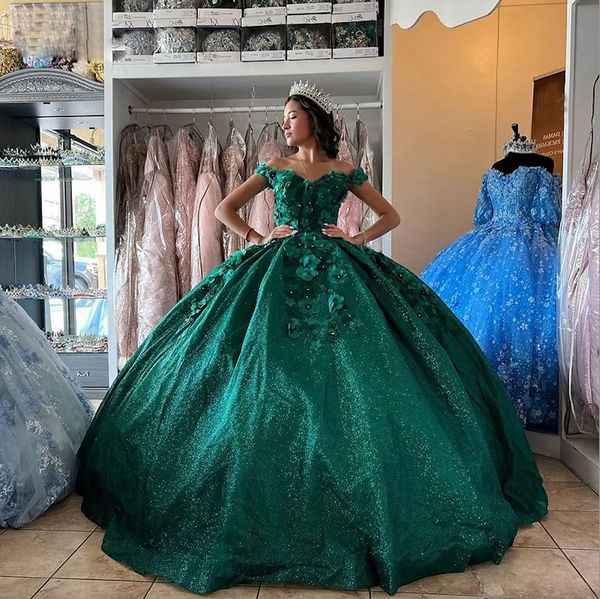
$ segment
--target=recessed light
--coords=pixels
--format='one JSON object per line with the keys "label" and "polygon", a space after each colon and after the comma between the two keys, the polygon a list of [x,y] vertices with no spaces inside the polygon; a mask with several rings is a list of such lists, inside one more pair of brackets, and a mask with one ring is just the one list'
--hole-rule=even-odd
{"label": "recessed light", "polygon": [[63,109],[61,108],[54,108],[53,110],[54,112],[59,113],[63,112]]}

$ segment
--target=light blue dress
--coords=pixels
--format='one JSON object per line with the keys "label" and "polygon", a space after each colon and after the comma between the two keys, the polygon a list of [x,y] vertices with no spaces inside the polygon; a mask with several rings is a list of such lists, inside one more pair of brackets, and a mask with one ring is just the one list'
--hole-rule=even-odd
{"label": "light blue dress", "polygon": [[0,290],[0,527],[21,527],[34,519],[54,503],[73,491],[76,473],[76,453],[93,417],[93,407],[71,376],[40,330],[19,305]]}
{"label": "light blue dress", "polygon": [[558,373],[556,300],[558,255],[557,250],[558,227],[560,219],[560,178],[541,167],[520,167],[508,175],[492,168],[484,174],[473,221],[476,227],[439,253],[420,276],[445,302],[471,332],[504,382],[520,417],[529,430],[556,431],[558,424]]}

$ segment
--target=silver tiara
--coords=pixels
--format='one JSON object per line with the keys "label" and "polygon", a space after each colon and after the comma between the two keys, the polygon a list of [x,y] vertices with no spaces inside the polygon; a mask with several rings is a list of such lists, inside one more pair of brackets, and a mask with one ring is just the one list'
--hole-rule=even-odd
{"label": "silver tiara", "polygon": [[332,113],[333,109],[333,101],[330,95],[317,87],[314,83],[299,81],[292,84],[289,95],[300,95],[311,99],[328,113]]}
{"label": "silver tiara", "polygon": [[515,138],[511,139],[504,144],[504,153],[505,157],[508,153],[531,153],[536,152],[537,148],[537,143],[533,140],[529,140],[524,136],[516,136]]}

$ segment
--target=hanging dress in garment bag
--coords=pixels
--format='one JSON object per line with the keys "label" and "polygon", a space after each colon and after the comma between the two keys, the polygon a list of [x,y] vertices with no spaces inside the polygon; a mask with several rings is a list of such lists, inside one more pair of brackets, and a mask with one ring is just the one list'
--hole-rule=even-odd
{"label": "hanging dress in garment bag", "polygon": [[569,193],[559,235],[561,260],[559,292],[560,335],[560,364],[571,414],[579,432],[597,432],[599,423],[600,379],[598,359],[600,351],[599,329],[600,325],[600,289],[598,275],[600,250],[599,246],[600,198],[598,148],[591,156],[586,148],[587,157],[580,164]]}
{"label": "hanging dress in garment bag", "polygon": [[246,148],[244,179],[245,180],[252,175],[257,165],[257,146],[253,129],[250,123],[249,124],[244,139]]}
{"label": "hanging dress in garment bag", "polygon": [[193,136],[193,130],[182,127],[174,138],[176,149],[174,161],[173,176],[175,220],[175,245],[178,280],[178,300],[188,293],[191,287],[191,250],[192,220],[201,151],[200,143]]}
{"label": "hanging dress in garment bag", "polygon": [[[274,229],[274,193],[272,189],[268,187],[256,195],[249,203],[248,216],[248,224],[262,235],[266,235]],[[267,163],[271,160],[277,158],[282,157],[287,155],[287,147],[282,138],[282,129],[278,123],[266,124],[261,132],[258,143],[258,163]]]}
{"label": "hanging dress in garment bag", "polygon": [[[362,201],[357,197],[353,193],[349,192],[345,200],[341,206],[338,215],[337,226],[343,230],[347,235],[354,236],[359,232],[362,219]],[[341,135],[337,159],[356,165],[356,151],[349,139],[345,118],[343,116],[338,120],[337,128]]]}
{"label": "hanging dress in garment bag", "polygon": [[[223,183],[223,191],[224,197],[228,195],[243,182],[245,167],[246,148],[244,140],[233,124],[233,122],[230,122],[230,128],[225,147],[222,152],[221,157],[221,176]],[[225,259],[245,245],[244,239],[226,227],[223,227],[223,246]],[[238,210],[238,215],[244,220],[246,220],[246,208],[245,206]]]}
{"label": "hanging dress in garment bag", "polygon": [[[375,189],[379,189],[377,174],[375,168],[375,157],[373,149],[370,144],[368,130],[363,121],[357,119],[355,132],[354,145],[357,151],[357,166],[363,169],[369,178],[369,181]],[[377,214],[365,203],[361,201],[362,211],[362,219],[359,229],[364,230],[374,224],[379,218]],[[377,251],[382,251],[382,238],[379,237],[367,243],[368,246]]]}
{"label": "hanging dress in garment bag", "polygon": [[146,143],[140,143],[144,136],[142,131],[128,128],[122,132],[117,189],[117,216],[115,272],[114,277],[114,310],[117,342],[118,368],[122,368],[138,346],[137,327],[137,282],[139,269],[136,248],[141,236],[143,225],[142,199],[144,180],[144,168],[147,150]]}
{"label": "hanging dress in garment bag", "polygon": [[144,225],[142,237],[137,247],[137,254],[139,266],[139,274],[137,290],[138,310],[138,344],[142,343],[161,319],[177,302],[177,283],[175,248],[175,231],[172,184],[166,145],[156,134],[149,139],[145,168],[145,184],[148,190],[144,197]]}
{"label": "hanging dress in garment bag", "polygon": [[192,288],[210,271],[223,262],[223,253],[222,238],[223,224],[214,216],[214,210],[223,198],[218,167],[221,150],[216,131],[211,121],[206,139],[204,144],[196,190],[192,221],[191,252],[191,284]]}

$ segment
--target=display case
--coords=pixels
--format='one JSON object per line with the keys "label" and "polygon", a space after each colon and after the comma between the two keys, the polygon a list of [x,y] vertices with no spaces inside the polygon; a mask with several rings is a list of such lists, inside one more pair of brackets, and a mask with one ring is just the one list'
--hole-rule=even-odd
{"label": "display case", "polygon": [[0,283],[7,296],[18,302],[46,334],[51,344],[63,359],[88,395],[100,399],[108,387],[107,330],[108,314],[107,309],[106,220],[103,127],[103,87],[73,74],[42,69],[34,72],[19,72],[0,78],[0,126],[3,141],[0,155]]}

